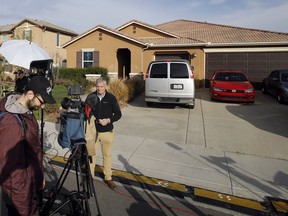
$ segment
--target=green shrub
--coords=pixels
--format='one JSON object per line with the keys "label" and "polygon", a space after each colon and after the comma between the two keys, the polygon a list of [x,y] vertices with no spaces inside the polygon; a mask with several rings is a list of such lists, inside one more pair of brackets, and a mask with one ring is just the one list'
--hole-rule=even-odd
{"label": "green shrub", "polygon": [[[83,85],[81,86],[86,87],[89,83],[85,76],[87,74],[101,74],[101,76],[105,78],[109,84],[109,80],[108,71],[106,68],[98,67],[90,67],[88,68],[60,68],[59,71],[59,79],[62,80],[69,80],[73,83],[71,84],[79,85]],[[58,80],[55,81],[58,82]]]}
{"label": "green shrub", "polygon": [[85,74],[101,74],[101,77],[105,78],[107,82],[108,84],[110,80],[110,77],[108,75],[108,70],[106,68],[100,67],[89,67],[88,69],[87,67]]}
{"label": "green shrub", "polygon": [[75,68],[76,69],[66,68],[63,68],[59,69],[59,79],[69,80],[74,84],[78,84],[82,85],[84,84],[86,79],[85,74],[85,69],[79,68],[81,69]]}

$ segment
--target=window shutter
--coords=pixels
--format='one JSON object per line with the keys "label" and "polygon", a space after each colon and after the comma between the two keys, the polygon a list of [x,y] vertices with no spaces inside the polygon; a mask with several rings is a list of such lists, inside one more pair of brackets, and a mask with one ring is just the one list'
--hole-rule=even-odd
{"label": "window shutter", "polygon": [[80,51],[79,50],[76,54],[76,68],[82,68],[82,52]]}
{"label": "window shutter", "polygon": [[32,30],[29,30],[29,40],[32,41]]}
{"label": "window shutter", "polygon": [[95,67],[99,67],[99,51],[94,51],[93,54],[94,59],[93,60],[93,66]]}

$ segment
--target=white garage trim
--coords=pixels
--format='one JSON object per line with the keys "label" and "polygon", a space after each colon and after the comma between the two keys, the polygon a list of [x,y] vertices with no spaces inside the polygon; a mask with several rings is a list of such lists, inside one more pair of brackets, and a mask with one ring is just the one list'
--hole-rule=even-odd
{"label": "white garage trim", "polygon": [[212,48],[206,49],[208,48],[203,49],[205,53],[213,53],[218,52],[216,53],[223,52],[279,52],[288,51],[288,47],[264,47],[262,48]]}

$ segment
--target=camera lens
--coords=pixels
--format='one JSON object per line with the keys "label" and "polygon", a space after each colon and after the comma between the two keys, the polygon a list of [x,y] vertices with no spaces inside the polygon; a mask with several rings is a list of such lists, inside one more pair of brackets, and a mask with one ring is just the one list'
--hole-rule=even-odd
{"label": "camera lens", "polygon": [[64,100],[61,101],[61,105],[63,109],[68,109],[70,107],[71,101],[69,98],[66,97],[62,99]]}

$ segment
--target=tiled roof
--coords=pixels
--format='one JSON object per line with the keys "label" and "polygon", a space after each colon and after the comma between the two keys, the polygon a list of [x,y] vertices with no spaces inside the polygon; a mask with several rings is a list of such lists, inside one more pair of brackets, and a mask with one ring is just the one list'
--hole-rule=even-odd
{"label": "tiled roof", "polygon": [[9,24],[1,26],[0,27],[0,32],[9,32],[14,28],[15,24]]}
{"label": "tiled roof", "polygon": [[34,19],[23,19],[25,20],[21,20],[19,23],[6,25],[2,26],[0,26],[0,32],[7,32],[11,31],[15,28],[22,24],[24,22],[28,22],[36,25],[42,28],[45,28],[54,31],[59,31],[59,32],[73,36],[79,35],[77,33],[64,28],[58,26],[42,20]]}
{"label": "tiled roof", "polygon": [[235,27],[231,26],[214,24],[203,22],[199,22],[187,20],[177,20],[161,24],[154,26],[165,31],[178,35],[182,38],[187,38],[201,41],[214,44],[228,44],[251,43],[288,43],[288,34],[286,33],[267,31],[254,29]]}
{"label": "tiled roof", "polygon": [[118,31],[120,31],[127,26],[134,24],[135,24],[146,27],[147,28],[160,32],[167,35],[168,36],[170,36],[178,38],[178,36],[173,34],[170,32],[165,31],[161,29],[156,28],[156,26],[151,25],[140,21],[133,19],[135,20],[132,20],[124,24],[117,28],[115,29]]}
{"label": "tiled roof", "polygon": [[138,38],[138,40],[145,42],[143,43],[147,43],[151,46],[165,46],[163,45],[170,46],[176,45],[178,46],[180,45],[185,46],[189,45],[190,46],[194,44],[198,46],[200,45],[198,44],[207,44],[197,40],[186,38],[166,38],[160,37],[162,38],[156,37],[151,37],[149,38]]}
{"label": "tiled roof", "polygon": [[[133,20],[115,29],[112,29],[105,26],[99,25],[79,35],[62,46],[64,48],[68,46],[72,43],[93,32],[98,29],[104,30],[136,43],[146,46],[147,45],[151,47],[169,47],[176,46],[180,47],[191,46],[243,46],[281,45],[288,46],[288,33],[275,32],[253,29],[243,28],[231,26],[192,21],[188,20],[177,20],[153,26],[136,20]],[[149,37],[135,38],[120,32],[121,29],[134,23],[167,34],[167,38],[161,37]]]}
{"label": "tiled roof", "polygon": [[44,20],[32,19],[25,19],[29,22],[35,23],[36,24],[42,27],[51,28],[49,29],[60,31],[64,33],[67,33],[75,36],[79,34],[75,32],[62,27],[56,25],[45,21]]}

